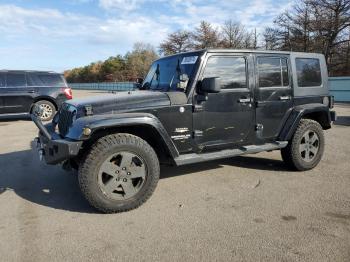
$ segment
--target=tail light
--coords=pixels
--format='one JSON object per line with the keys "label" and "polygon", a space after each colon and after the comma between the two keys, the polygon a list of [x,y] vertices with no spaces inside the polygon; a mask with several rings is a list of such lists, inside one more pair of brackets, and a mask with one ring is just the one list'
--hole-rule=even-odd
{"label": "tail light", "polygon": [[73,97],[71,88],[67,87],[68,88],[62,88],[62,90],[64,93],[67,99],[72,99]]}

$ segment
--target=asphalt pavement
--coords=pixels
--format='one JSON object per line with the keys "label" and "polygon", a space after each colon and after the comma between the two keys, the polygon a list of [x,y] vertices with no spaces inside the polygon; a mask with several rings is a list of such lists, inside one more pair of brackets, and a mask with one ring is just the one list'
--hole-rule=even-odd
{"label": "asphalt pavement", "polygon": [[[147,203],[135,210],[120,214],[101,214],[89,206],[79,191],[76,172],[66,172],[58,166],[48,166],[39,161],[37,153],[32,148],[31,142],[37,133],[37,129],[29,119],[24,117],[0,117],[0,261],[195,261],[350,261],[350,105],[339,105],[335,106],[339,117],[331,130],[326,131],[326,147],[323,159],[315,169],[305,172],[295,172],[288,170],[281,160],[279,151],[270,152],[180,167],[162,167],[160,181],[154,194]],[[74,96],[99,95],[100,92],[78,92]]]}

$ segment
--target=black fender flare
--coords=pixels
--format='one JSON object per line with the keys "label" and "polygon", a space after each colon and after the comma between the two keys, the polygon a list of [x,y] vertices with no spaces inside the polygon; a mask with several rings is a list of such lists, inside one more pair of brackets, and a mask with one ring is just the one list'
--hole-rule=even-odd
{"label": "black fender flare", "polygon": [[[97,132],[105,129],[122,127],[145,126],[154,128],[167,147],[172,157],[175,158],[179,156],[179,152],[171,139],[168,133],[162,124],[157,117],[151,114],[147,113],[119,113],[117,114],[108,114],[102,115],[90,116],[79,118],[75,120],[73,126],[69,130],[66,136],[66,138],[74,140],[81,140],[86,141]],[[88,128],[91,130],[91,134],[87,136],[83,134],[83,128]]]}
{"label": "black fender flare", "polygon": [[331,118],[330,111],[328,106],[320,103],[311,103],[313,104],[308,104],[295,106],[295,108],[293,109],[284,125],[284,126],[280,132],[278,140],[283,141],[287,141],[291,139],[295,131],[296,130],[301,119],[308,115],[313,114],[320,114],[326,120],[322,122],[324,123],[320,123],[324,129],[327,129],[331,127]]}

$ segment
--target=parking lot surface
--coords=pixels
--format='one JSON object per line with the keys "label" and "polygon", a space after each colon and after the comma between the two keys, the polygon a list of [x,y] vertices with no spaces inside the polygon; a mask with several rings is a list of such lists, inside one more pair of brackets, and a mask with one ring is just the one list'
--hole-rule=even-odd
{"label": "parking lot surface", "polygon": [[[149,201],[138,209],[126,213],[106,215],[99,213],[89,206],[79,191],[76,172],[65,172],[58,166],[48,166],[40,162],[37,153],[31,149],[31,142],[37,134],[37,129],[31,121],[22,117],[0,118],[0,261],[201,261],[350,261],[350,105],[337,105],[338,120],[331,130],[326,131],[326,147],[323,159],[315,169],[307,172],[294,172],[287,169],[281,159],[279,151],[270,152],[180,167],[161,167],[161,179],[155,192]],[[99,95],[100,92],[75,91],[74,96]]]}

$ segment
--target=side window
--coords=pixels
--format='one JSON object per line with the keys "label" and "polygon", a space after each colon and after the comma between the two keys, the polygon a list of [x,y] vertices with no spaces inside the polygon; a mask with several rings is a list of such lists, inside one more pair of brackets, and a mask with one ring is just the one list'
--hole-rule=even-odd
{"label": "side window", "polygon": [[296,58],[296,64],[297,76],[298,86],[301,87],[307,87],[320,86],[322,83],[320,64],[319,59],[303,58]]}
{"label": "side window", "polygon": [[21,87],[26,86],[26,81],[25,74],[23,73],[7,73],[6,78],[7,87]]}
{"label": "side window", "polygon": [[246,63],[246,59],[243,57],[219,57],[213,56],[208,59],[204,72],[203,76],[204,78],[211,77],[220,77],[221,87],[223,89],[247,88]]}
{"label": "side window", "polygon": [[289,87],[288,65],[288,61],[286,58],[274,57],[258,57],[257,60],[258,77],[259,81],[259,87]]}
{"label": "side window", "polygon": [[27,73],[27,76],[28,86],[44,86],[57,87],[61,87],[65,86],[65,84],[61,75],[57,74],[34,73],[33,73]]}
{"label": "side window", "polygon": [[5,74],[4,73],[0,73],[0,88],[7,86],[6,85],[5,78]]}

